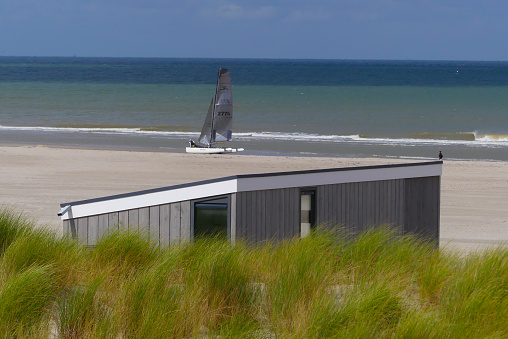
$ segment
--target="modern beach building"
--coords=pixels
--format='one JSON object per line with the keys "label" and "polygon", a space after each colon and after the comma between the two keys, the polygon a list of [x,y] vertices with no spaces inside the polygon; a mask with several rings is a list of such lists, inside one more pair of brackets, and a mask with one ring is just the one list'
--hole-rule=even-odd
{"label": "modern beach building", "polygon": [[123,228],[146,231],[153,241],[163,246],[193,239],[204,235],[220,233],[233,243],[239,239],[254,243],[306,236],[317,224],[329,227],[342,227],[354,234],[379,225],[389,225],[402,234],[415,233],[437,243],[439,239],[440,205],[441,161],[390,165],[312,170],[233,176],[100,198],[60,204],[62,208],[59,214],[63,221],[64,233],[76,238],[85,245],[94,246],[102,235],[110,229]]}

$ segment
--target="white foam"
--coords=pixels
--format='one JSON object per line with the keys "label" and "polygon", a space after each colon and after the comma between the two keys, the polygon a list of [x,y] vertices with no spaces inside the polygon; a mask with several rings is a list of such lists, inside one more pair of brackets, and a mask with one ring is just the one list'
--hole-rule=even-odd
{"label": "white foam", "polygon": [[134,134],[157,135],[168,136],[175,135],[173,136],[193,135],[198,134],[193,132],[163,131],[157,131],[143,130],[139,128],[113,128],[79,127],[51,127],[29,126],[4,126],[0,125],[0,130],[29,131],[49,132],[72,133],[81,133],[104,134],[124,134],[122,135]]}
{"label": "white foam", "polygon": [[435,139],[413,138],[376,138],[362,137],[358,135],[325,135],[297,133],[267,132],[254,132],[250,133],[235,133],[235,138],[245,140],[251,139],[260,140],[274,140],[320,142],[333,142],[340,143],[344,142],[364,144],[393,145],[413,146],[430,145],[453,145],[475,147],[508,147],[508,140],[501,138],[497,138],[485,137],[474,140],[455,140]]}
{"label": "white foam", "polygon": [[[508,147],[508,134],[479,134],[475,132],[475,140],[455,140],[412,138],[382,138],[362,137],[359,135],[324,135],[308,133],[268,132],[242,132],[238,133],[234,133],[234,140],[249,141],[256,140],[261,141],[280,140],[280,141],[341,143],[353,143],[371,145],[382,145],[387,146],[394,145],[412,147],[427,145],[450,145],[471,147],[504,148]],[[83,133],[98,134],[121,135],[143,135],[161,138],[181,139],[195,138],[200,132],[168,131],[159,131],[143,130],[140,128],[108,128],[86,127],[74,127],[4,126],[0,125],[0,130],[25,131],[32,131],[54,133]]]}
{"label": "white foam", "polygon": [[508,135],[498,135],[494,134],[490,135],[486,134],[488,135],[478,135],[475,139],[477,140],[475,141],[486,142],[508,142]]}

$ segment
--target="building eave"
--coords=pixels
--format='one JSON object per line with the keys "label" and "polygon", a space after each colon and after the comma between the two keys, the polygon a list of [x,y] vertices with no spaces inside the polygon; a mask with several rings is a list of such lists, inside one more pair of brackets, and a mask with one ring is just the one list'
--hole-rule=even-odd
{"label": "building eave", "polygon": [[64,220],[145,207],[165,204],[208,197],[248,191],[314,186],[355,182],[360,182],[436,176],[440,176],[442,172],[442,161],[435,161],[431,162],[387,165],[337,168],[285,172],[239,175],[159,188],[86,200],[64,203],[60,205],[65,212],[60,214],[63,221]]}

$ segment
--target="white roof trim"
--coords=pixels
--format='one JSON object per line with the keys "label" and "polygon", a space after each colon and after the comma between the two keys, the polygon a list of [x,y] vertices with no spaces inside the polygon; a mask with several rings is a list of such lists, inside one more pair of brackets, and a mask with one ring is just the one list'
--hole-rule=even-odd
{"label": "white roof trim", "polygon": [[442,175],[442,162],[399,165],[332,169],[309,171],[302,171],[253,175],[244,175],[219,179],[192,184],[139,192],[78,202],[62,204],[63,206],[71,205],[60,217],[64,220],[133,209],[159,205],[214,196],[240,192],[297,187],[317,186],[322,185],[399,179],[438,176]]}
{"label": "white roof trim", "polygon": [[400,179],[435,176],[440,176],[442,172],[442,164],[430,165],[406,167],[377,168],[355,169],[344,171],[333,171],[307,174],[309,173],[279,176],[270,176],[246,178],[238,181],[238,192],[295,187],[300,187],[359,182]]}
{"label": "white roof trim", "polygon": [[137,195],[133,196],[121,197],[114,199],[98,201],[93,201],[89,203],[74,205],[70,202],[71,208],[60,217],[64,220],[114,212],[145,207],[172,203],[180,201],[191,200],[209,196],[214,196],[220,194],[229,194],[237,191],[237,178],[231,180],[181,188]]}

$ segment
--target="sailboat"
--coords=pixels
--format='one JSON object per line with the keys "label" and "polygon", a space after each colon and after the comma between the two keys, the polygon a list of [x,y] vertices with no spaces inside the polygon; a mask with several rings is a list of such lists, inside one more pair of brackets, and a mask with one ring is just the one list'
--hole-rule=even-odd
{"label": "sailboat", "polygon": [[219,68],[215,95],[212,99],[197,143],[191,139],[189,142],[189,147],[186,147],[186,153],[192,153],[211,154],[239,152],[245,150],[242,148],[220,147],[217,145],[223,142],[228,142],[232,140],[232,129],[233,107],[231,79],[228,69],[223,68]]}

